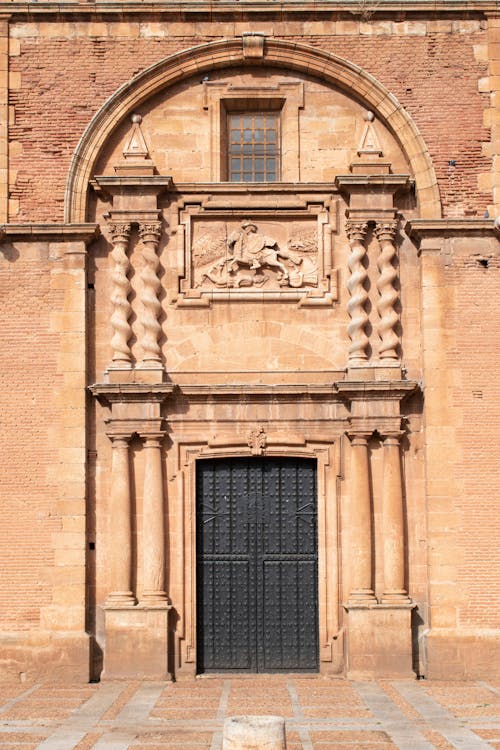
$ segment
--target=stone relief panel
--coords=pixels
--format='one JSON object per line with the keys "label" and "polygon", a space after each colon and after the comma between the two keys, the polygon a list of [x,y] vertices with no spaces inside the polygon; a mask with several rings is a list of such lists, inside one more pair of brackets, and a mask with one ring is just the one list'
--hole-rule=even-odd
{"label": "stone relief panel", "polygon": [[192,263],[195,288],[211,287],[228,288],[256,287],[269,289],[292,288],[316,288],[318,284],[318,253],[317,232],[305,223],[294,222],[283,226],[277,225],[273,226],[273,222],[260,222],[260,226],[250,220],[245,220],[235,227],[230,223],[214,222],[214,227],[198,222],[194,223],[195,235],[192,248]]}
{"label": "stone relief panel", "polygon": [[180,271],[178,306],[200,304],[205,306],[217,300],[233,299],[292,300],[300,304],[329,305],[336,299],[336,273],[333,268],[332,243],[336,209],[336,203],[325,199],[321,203],[305,204],[302,209],[293,211],[277,208],[272,212],[251,204],[236,211],[207,210],[203,205],[180,206],[178,235],[184,260],[183,267]]}

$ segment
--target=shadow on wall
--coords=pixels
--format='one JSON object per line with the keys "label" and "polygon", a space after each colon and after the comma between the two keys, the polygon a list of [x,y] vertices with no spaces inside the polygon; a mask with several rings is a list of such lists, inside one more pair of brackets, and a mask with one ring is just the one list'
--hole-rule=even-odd
{"label": "shadow on wall", "polygon": [[0,253],[4,256],[6,260],[10,262],[14,262],[19,259],[20,255],[19,251],[10,243],[0,243]]}

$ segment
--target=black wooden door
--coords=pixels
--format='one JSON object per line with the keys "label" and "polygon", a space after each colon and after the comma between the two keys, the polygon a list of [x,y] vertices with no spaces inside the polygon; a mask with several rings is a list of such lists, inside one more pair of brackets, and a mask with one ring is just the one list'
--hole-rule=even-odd
{"label": "black wooden door", "polygon": [[241,671],[260,672],[283,671],[318,671],[317,536],[316,461],[307,459],[275,458],[239,458],[197,462],[197,597],[198,671]]}

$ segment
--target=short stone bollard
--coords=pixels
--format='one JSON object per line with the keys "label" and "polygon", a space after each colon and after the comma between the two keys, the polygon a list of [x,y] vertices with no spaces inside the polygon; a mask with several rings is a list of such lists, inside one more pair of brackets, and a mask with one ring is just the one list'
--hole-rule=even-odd
{"label": "short stone bollard", "polygon": [[285,719],[279,716],[240,715],[227,718],[224,723],[223,734],[222,750],[286,750]]}

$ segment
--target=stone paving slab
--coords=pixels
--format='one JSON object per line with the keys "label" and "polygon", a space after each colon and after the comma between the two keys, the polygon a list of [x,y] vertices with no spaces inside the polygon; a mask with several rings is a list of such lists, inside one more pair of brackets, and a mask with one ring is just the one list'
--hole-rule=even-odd
{"label": "stone paving slab", "polygon": [[203,678],[178,684],[154,682],[105,682],[95,685],[68,685],[43,682],[32,685],[0,684],[0,750],[161,750],[221,750],[223,719],[236,713],[282,714],[286,718],[287,750],[475,750],[500,749],[500,691],[497,685],[482,681],[467,683],[451,683],[407,680],[366,682],[280,675],[246,678],[233,676]]}

